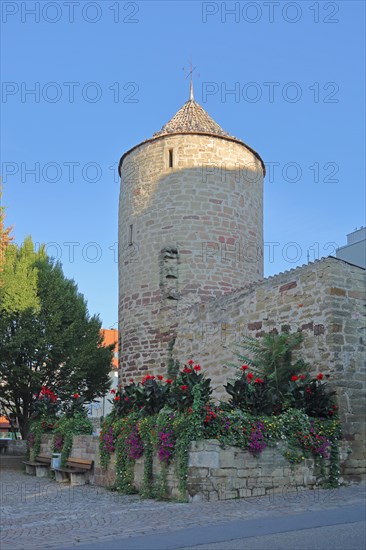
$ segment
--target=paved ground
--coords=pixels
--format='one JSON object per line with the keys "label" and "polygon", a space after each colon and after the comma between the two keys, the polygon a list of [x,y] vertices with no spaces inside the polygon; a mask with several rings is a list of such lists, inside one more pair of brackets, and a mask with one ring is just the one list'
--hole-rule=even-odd
{"label": "paved ground", "polygon": [[[44,478],[36,478],[17,472],[2,470],[0,474],[1,498],[1,524],[0,546],[2,550],[12,549],[67,548],[78,546],[82,548],[158,548],[190,548],[194,546],[201,550],[213,550],[245,548],[239,545],[243,535],[242,524],[246,525],[245,536],[249,536],[251,523],[253,529],[272,525],[277,526],[272,533],[282,533],[279,527],[282,522],[300,527],[299,518],[303,516],[313,529],[326,528],[321,526],[334,525],[342,522],[330,518],[335,513],[340,517],[350,518],[344,524],[354,523],[353,533],[360,532],[361,526],[356,524],[363,520],[362,506],[365,502],[365,485],[346,487],[333,490],[306,490],[298,491],[293,487],[286,487],[283,494],[212,503],[197,503],[189,504],[157,502],[150,500],[140,500],[138,496],[119,496],[102,488],[89,486],[75,487],[64,486]],[[208,534],[225,532],[229,535],[224,538],[207,538]],[[343,548],[347,550],[358,546],[338,546],[331,543],[328,548]],[[279,538],[279,546],[274,546],[270,539],[268,548],[285,548]],[[300,548],[317,548],[313,543]],[[225,546],[222,541],[236,539]],[[345,528],[339,532],[345,537]],[[261,549],[268,546],[252,546]],[[206,538],[199,537],[206,532]],[[291,539],[291,532],[285,535]],[[236,527],[238,533],[233,536]]]}

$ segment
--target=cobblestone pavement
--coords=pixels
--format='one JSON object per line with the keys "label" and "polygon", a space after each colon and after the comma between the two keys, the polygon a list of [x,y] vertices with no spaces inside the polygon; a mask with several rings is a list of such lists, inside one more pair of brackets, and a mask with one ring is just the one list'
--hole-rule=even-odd
{"label": "cobblestone pavement", "polygon": [[127,537],[158,532],[169,532],[195,526],[212,525],[240,519],[250,519],[297,514],[306,511],[313,511],[365,503],[366,485],[357,485],[330,490],[317,489],[313,490],[298,490],[293,486],[284,487],[283,494],[271,495],[235,500],[206,503],[188,503],[158,502],[151,500],[142,500],[137,496],[123,496],[112,493],[101,487],[90,486],[72,487],[60,484],[47,478],[35,478],[22,473],[3,469],[0,473],[1,497],[1,524],[0,545],[2,550],[11,549],[59,548],[83,543],[107,540],[115,536]]}

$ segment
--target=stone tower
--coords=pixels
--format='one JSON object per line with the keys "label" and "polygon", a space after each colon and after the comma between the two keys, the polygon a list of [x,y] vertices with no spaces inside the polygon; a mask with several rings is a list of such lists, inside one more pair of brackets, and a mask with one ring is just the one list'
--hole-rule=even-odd
{"label": "stone tower", "polygon": [[122,383],[134,376],[140,377],[148,372],[166,374],[175,340],[177,326],[184,313],[193,305],[222,295],[263,278],[263,178],[265,174],[264,163],[258,154],[243,142],[224,131],[194,99],[191,87],[191,97],[167,124],[150,138],[135,146],[123,155],[119,164],[121,180],[119,212],[119,282],[120,378]]}

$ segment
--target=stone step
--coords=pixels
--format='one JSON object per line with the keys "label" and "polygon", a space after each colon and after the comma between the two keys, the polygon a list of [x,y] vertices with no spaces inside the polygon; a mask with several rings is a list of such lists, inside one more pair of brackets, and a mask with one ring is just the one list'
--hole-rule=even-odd
{"label": "stone step", "polygon": [[0,470],[10,469],[11,470],[23,470],[24,466],[22,462],[26,460],[26,456],[16,456],[8,455],[4,454],[6,455],[0,455]]}

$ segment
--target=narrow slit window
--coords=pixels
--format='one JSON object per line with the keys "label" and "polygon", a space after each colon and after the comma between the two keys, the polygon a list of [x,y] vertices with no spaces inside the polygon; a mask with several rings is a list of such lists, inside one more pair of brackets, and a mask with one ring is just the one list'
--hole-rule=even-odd
{"label": "narrow slit window", "polygon": [[131,246],[133,243],[133,225],[132,223],[129,227],[129,245]]}
{"label": "narrow slit window", "polygon": [[169,149],[169,168],[172,168],[173,166],[173,149]]}

